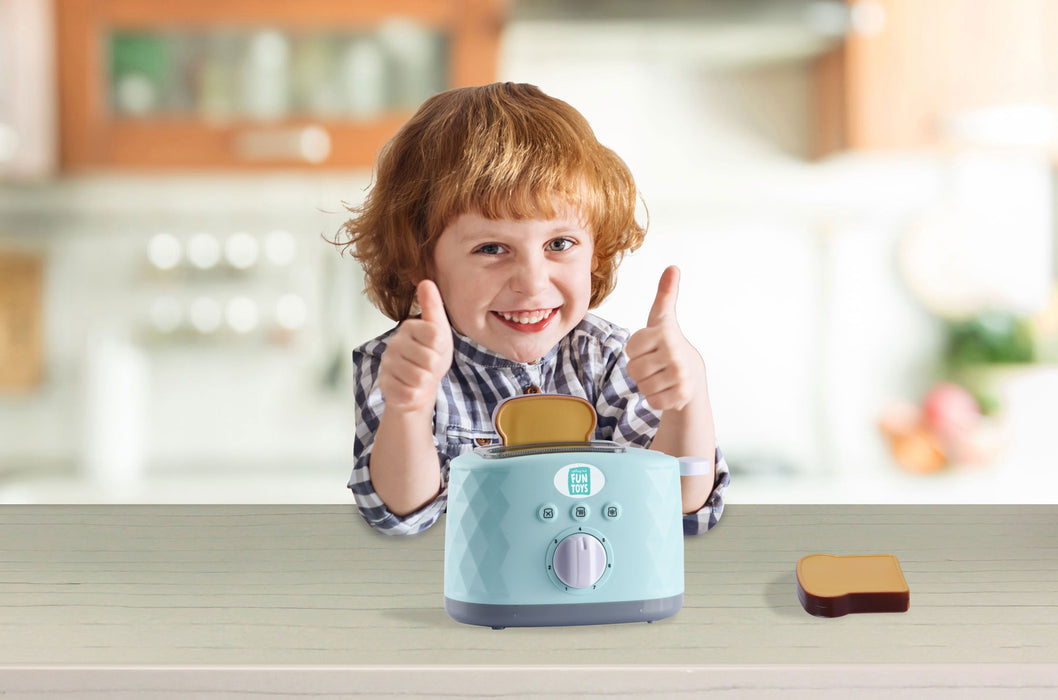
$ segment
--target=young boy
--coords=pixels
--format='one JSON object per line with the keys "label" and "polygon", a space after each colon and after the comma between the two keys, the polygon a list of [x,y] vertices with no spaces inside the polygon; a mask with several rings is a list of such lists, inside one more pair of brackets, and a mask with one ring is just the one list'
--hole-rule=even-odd
{"label": "young boy", "polygon": [[354,350],[356,411],[355,464],[349,485],[364,519],[386,534],[413,534],[432,526],[446,507],[449,460],[474,448],[500,442],[491,420],[494,408],[506,398],[527,393],[553,393],[586,397],[599,415],[594,439],[651,448],[672,455],[705,457],[710,467],[704,475],[681,477],[685,533],[694,534],[713,527],[721,515],[729,471],[716,444],[703,360],[679,330],[675,311],[679,273],[673,266],[664,271],[645,327],[633,335],[587,312],[612,292],[620,257],[641,245],[646,231],[635,221],[636,187],[624,161],[598,142],[582,114],[531,85],[506,83],[450,90],[428,99],[380,153],[373,189],[341,231],[337,244],[351,249],[364,268],[368,298],[399,326]]}

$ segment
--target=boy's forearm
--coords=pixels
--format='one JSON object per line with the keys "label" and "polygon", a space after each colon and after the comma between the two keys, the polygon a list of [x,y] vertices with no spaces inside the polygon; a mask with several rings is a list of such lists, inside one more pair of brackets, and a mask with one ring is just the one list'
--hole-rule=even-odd
{"label": "boy's forearm", "polygon": [[369,470],[374,490],[392,513],[398,516],[410,514],[430,503],[437,495],[441,488],[440,463],[433,439],[432,406],[428,412],[407,413],[396,411],[387,411],[382,414],[370,460]]}
{"label": "boy's forearm", "polygon": [[715,462],[716,446],[714,422],[707,390],[704,385],[702,391],[696,393],[691,402],[682,409],[664,411],[651,448],[676,457],[693,456],[707,459],[712,467],[707,475],[681,477],[683,513],[694,513],[702,508],[712,491],[715,481]]}

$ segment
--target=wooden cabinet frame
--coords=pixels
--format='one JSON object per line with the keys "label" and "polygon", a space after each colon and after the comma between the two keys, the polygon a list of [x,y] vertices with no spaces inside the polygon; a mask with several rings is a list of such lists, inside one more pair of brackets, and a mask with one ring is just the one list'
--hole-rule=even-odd
{"label": "wooden cabinet frame", "polygon": [[879,151],[952,149],[975,145],[951,130],[952,119],[979,110],[1012,105],[1035,104],[1058,108],[1058,54],[1048,32],[1058,19],[1058,4],[1052,0],[847,0],[851,10],[870,8],[878,26],[866,31],[854,25],[842,45],[819,59],[816,66],[817,156],[845,150]]}
{"label": "wooden cabinet frame", "polygon": [[[324,28],[331,29],[369,27],[390,16],[404,16],[447,31],[450,37],[449,84],[455,86],[481,84],[495,81],[499,38],[506,4],[504,0],[344,0],[180,0],[172,3],[137,0],[63,0],[57,7],[57,39],[59,60],[61,164],[68,171],[119,169],[171,170],[370,167],[380,147],[410,115],[400,112],[367,121],[314,119],[297,116],[266,122],[244,119],[212,124],[193,118],[114,119],[106,102],[107,71],[104,40],[109,28],[138,28],[272,26],[288,29]],[[269,157],[247,160],[239,155],[238,141],[250,132],[296,133],[306,128],[324,129],[331,143],[329,155],[319,164],[293,158]]]}

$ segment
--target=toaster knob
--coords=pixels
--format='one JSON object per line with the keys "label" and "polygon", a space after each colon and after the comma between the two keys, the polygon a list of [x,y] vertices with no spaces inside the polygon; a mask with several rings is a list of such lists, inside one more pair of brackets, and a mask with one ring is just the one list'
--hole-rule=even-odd
{"label": "toaster knob", "polygon": [[604,572],[607,564],[606,552],[601,542],[592,535],[577,533],[567,537],[560,542],[554,552],[552,564],[556,575],[565,585],[574,588],[588,588],[597,582]]}

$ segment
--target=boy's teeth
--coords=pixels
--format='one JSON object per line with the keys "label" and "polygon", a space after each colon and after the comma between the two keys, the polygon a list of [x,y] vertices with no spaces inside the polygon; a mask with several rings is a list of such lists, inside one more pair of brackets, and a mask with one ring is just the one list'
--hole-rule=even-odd
{"label": "boy's teeth", "polygon": [[509,321],[521,324],[530,324],[539,322],[551,314],[551,310],[537,310],[539,311],[513,313],[501,312],[497,312],[500,316]]}

